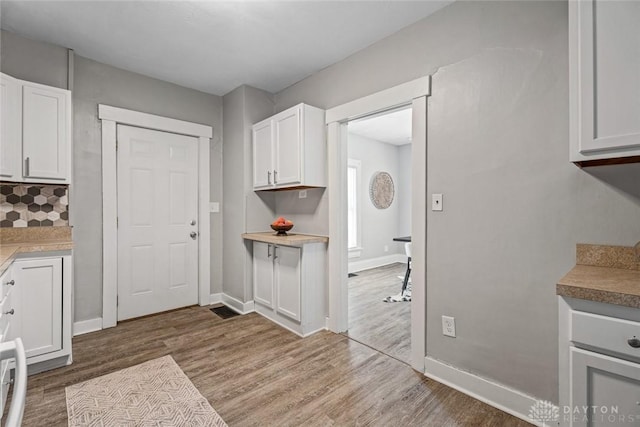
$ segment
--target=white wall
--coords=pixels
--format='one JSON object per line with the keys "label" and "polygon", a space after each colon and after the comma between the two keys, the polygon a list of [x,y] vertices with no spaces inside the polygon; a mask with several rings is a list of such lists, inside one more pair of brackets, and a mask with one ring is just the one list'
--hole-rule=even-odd
{"label": "white wall", "polygon": [[[432,93],[428,103],[427,193],[444,193],[444,212],[428,212],[427,285],[427,351],[429,356],[536,397],[557,402],[557,308],[554,283],[575,264],[575,243],[584,242],[632,245],[640,239],[640,166],[615,166],[595,172],[579,169],[568,161],[568,98],[567,3],[562,1],[472,2],[458,1],[425,19],[280,92],[276,97],[277,112],[302,101],[326,109],[425,75],[433,74]],[[456,317],[457,339],[442,337],[440,317],[445,314]],[[317,209],[326,213],[330,207],[321,203]]]}
{"label": "white wall", "polygon": [[412,144],[406,144],[398,147],[398,173],[397,196],[399,209],[398,232],[398,236],[407,236],[411,235],[411,184],[411,162]]}
{"label": "white wall", "polygon": [[[375,140],[351,133],[348,133],[348,158],[361,161],[360,175],[361,179],[358,191],[361,213],[360,241],[362,250],[360,258],[352,258],[349,262],[358,262],[388,256],[394,254],[404,254],[403,244],[392,240],[400,235],[400,201],[398,197],[400,168],[399,155],[399,147],[391,144]],[[377,171],[389,172],[394,182],[395,193],[393,203],[386,209],[377,209],[370,200],[369,191],[370,180]],[[387,252],[383,249],[387,245]]]}

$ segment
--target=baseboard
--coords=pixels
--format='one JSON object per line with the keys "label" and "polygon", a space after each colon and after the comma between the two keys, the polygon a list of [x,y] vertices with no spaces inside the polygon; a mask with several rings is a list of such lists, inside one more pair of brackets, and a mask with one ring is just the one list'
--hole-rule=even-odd
{"label": "baseboard", "polygon": [[255,311],[254,301],[243,302],[237,299],[226,294],[222,293],[221,296],[221,302],[228,307],[239,314],[247,314]]}
{"label": "baseboard", "polygon": [[210,299],[209,304],[217,304],[222,303],[222,293],[214,293],[210,295]]}
{"label": "baseboard", "polygon": [[96,318],[82,321],[74,322],[73,327],[73,336],[76,336],[92,332],[98,331],[103,329],[102,326],[103,319],[101,318]]}
{"label": "baseboard", "polygon": [[352,273],[379,267],[395,263],[407,263],[407,256],[403,254],[391,254],[384,256],[365,260],[357,261],[350,261],[348,264],[348,272]]}
{"label": "baseboard", "polygon": [[425,357],[425,376],[457,390],[474,398],[523,420],[538,426],[542,426],[542,423],[531,419],[529,416],[530,410],[539,400],[525,394],[519,391],[459,369],[428,357]]}

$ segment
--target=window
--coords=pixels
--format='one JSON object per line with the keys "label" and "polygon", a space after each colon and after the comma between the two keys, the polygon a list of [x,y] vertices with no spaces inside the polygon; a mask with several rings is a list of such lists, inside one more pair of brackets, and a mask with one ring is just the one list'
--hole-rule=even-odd
{"label": "window", "polygon": [[359,160],[349,159],[347,172],[348,194],[348,246],[350,258],[359,257],[361,252],[360,243],[360,223],[361,225],[360,217],[361,213],[360,204],[361,195],[360,194],[360,169],[361,163]]}

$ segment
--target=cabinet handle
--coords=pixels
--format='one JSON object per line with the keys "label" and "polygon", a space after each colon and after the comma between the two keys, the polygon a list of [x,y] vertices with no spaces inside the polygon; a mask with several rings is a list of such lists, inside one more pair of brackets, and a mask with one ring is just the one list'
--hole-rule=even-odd
{"label": "cabinet handle", "polygon": [[24,161],[25,169],[24,176],[27,177],[30,175],[30,158],[28,157],[26,157]]}
{"label": "cabinet handle", "polygon": [[8,379],[10,380],[2,383],[6,386],[14,384],[14,378],[10,378],[12,379]]}
{"label": "cabinet handle", "polygon": [[277,184],[277,172],[275,169],[273,172],[274,180],[274,184]]}
{"label": "cabinet handle", "polygon": [[632,338],[627,341],[630,346],[634,348],[640,348],[640,339],[639,339],[634,336],[633,338]]}
{"label": "cabinet handle", "polygon": [[271,245],[268,245],[268,258],[271,257]]}
{"label": "cabinet handle", "polygon": [[9,315],[14,315],[15,311],[13,308],[12,309],[6,312],[4,312],[4,314]]}
{"label": "cabinet handle", "polygon": [[268,184],[271,185],[271,171],[268,171]]}
{"label": "cabinet handle", "polygon": [[274,246],[274,251],[273,256],[274,254],[274,260],[278,258],[277,256],[276,249],[277,251],[277,246]]}
{"label": "cabinet handle", "polygon": [[14,281],[13,279],[5,283],[5,285],[14,286],[15,284],[15,279]]}

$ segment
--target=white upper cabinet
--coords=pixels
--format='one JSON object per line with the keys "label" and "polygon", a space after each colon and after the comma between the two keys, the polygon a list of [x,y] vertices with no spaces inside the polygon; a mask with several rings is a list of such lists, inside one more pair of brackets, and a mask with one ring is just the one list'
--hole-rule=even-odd
{"label": "white upper cabinet", "polygon": [[570,119],[571,161],[584,165],[591,165],[607,163],[640,162],[640,32],[637,27],[640,20],[640,2],[589,0],[569,2],[570,79]]}
{"label": "white upper cabinet", "polygon": [[276,115],[254,125],[252,129],[253,137],[253,190],[268,190],[290,188],[313,187],[326,187],[326,155],[324,112],[325,111],[305,104],[299,104]]}
{"label": "white upper cabinet", "polygon": [[57,183],[70,183],[71,159],[71,95],[70,91],[15,79],[2,73],[2,119],[0,173],[0,179],[20,182]]}
{"label": "white upper cabinet", "polygon": [[0,170],[0,179],[5,180],[16,181],[20,180],[22,176],[21,161],[21,119],[20,115],[21,111],[21,85],[20,81],[5,74],[0,74]]}

